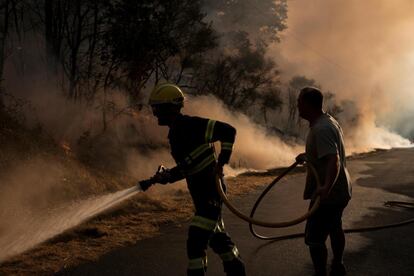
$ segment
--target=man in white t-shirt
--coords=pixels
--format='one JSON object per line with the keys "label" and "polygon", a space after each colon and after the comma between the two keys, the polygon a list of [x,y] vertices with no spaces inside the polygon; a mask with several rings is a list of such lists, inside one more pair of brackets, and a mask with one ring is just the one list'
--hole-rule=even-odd
{"label": "man in white t-shirt", "polygon": [[298,161],[306,161],[315,167],[321,182],[321,186],[317,187],[316,182],[312,173],[308,170],[304,195],[304,199],[311,199],[310,207],[314,204],[314,201],[319,194],[321,201],[320,207],[317,210],[307,221],[305,233],[305,243],[309,246],[310,252],[316,275],[327,276],[327,249],[325,243],[329,235],[333,254],[333,259],[329,276],[344,275],[346,274],[342,259],[345,245],[345,237],[342,226],[342,215],[343,211],[351,197],[351,184],[349,175],[346,166],[346,161],[342,130],[338,122],[331,116],[323,111],[322,107],[323,103],[323,96],[319,89],[312,87],[306,87],[302,89],[298,98],[298,108],[300,117],[308,121],[310,128],[307,136],[306,147],[306,153],[300,154],[297,158]]}

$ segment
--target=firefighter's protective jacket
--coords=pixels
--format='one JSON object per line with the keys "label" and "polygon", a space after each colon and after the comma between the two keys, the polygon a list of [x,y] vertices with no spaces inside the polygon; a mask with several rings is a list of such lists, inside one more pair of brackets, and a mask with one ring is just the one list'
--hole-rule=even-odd
{"label": "firefighter's protective jacket", "polygon": [[[188,187],[194,202],[197,210],[198,205],[211,204],[211,200],[219,202],[219,196],[215,186],[215,168],[217,163],[222,166],[229,161],[232,151],[236,133],[235,128],[223,122],[197,117],[182,115],[179,116],[171,127],[168,136],[171,149],[171,153],[177,164],[171,171],[171,177],[170,182],[174,182],[181,179],[186,178]],[[219,141],[221,146],[221,150],[216,160],[213,143]]]}

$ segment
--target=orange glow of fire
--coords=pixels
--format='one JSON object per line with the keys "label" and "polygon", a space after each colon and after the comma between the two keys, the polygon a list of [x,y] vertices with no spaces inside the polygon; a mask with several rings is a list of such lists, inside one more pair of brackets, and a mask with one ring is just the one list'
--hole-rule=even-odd
{"label": "orange glow of fire", "polygon": [[63,141],[60,143],[60,147],[62,148],[66,155],[70,155],[72,154],[72,150],[70,146],[69,142],[65,141]]}

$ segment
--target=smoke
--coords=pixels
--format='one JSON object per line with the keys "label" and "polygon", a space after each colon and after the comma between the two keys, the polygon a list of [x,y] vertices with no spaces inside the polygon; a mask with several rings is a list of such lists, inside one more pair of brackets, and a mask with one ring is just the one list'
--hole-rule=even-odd
{"label": "smoke", "polygon": [[190,114],[222,121],[229,123],[237,129],[237,135],[234,147],[234,152],[232,156],[232,163],[234,167],[240,167],[258,169],[265,169],[280,166],[284,166],[293,162],[295,157],[303,148],[293,143],[289,144],[276,136],[271,136],[266,134],[266,130],[254,123],[247,117],[241,113],[229,111],[220,101],[213,97],[209,96],[203,96],[201,97],[189,98],[188,103],[188,107],[185,107],[184,111]]}
{"label": "smoke", "polygon": [[296,75],[304,75],[317,81],[323,88],[336,94],[338,100],[353,100],[358,108],[359,118],[357,127],[344,130],[347,137],[351,139],[350,145],[358,150],[376,147],[405,146],[410,143],[398,135],[412,138],[414,127],[408,119],[413,117],[414,109],[411,104],[414,99],[412,71],[414,64],[414,38],[411,33],[414,28],[414,18],[412,14],[414,1],[394,1],[380,0],[358,1],[354,0],[348,1],[335,0],[331,1],[314,0],[310,1],[289,1],[288,28],[282,35],[282,43],[272,45],[271,55],[275,57],[286,78]]}

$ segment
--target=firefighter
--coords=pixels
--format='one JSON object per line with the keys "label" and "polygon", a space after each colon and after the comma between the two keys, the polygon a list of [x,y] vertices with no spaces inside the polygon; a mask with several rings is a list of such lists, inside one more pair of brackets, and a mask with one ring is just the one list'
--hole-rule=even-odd
{"label": "firefighter", "polygon": [[[184,102],[184,95],[179,87],[173,84],[168,83],[157,86],[152,92],[149,101],[154,115],[158,120],[158,125],[170,127],[168,137],[171,149],[171,153],[177,165],[173,169],[161,170],[150,180],[141,182],[141,186],[144,191],[155,183],[165,184],[172,183],[185,178],[195,207],[195,214],[191,221],[188,232],[187,247],[188,262],[187,275],[205,275],[207,264],[206,250],[208,245],[221,257],[226,275],[245,275],[245,267],[239,255],[239,251],[225,230],[221,214],[222,203],[216,187],[217,176],[222,177],[223,173],[223,167],[229,160],[231,155],[236,133],[235,128],[223,122],[197,117],[188,116],[181,113]],[[220,153],[216,159],[213,143],[217,141],[221,142],[221,149]]]}

